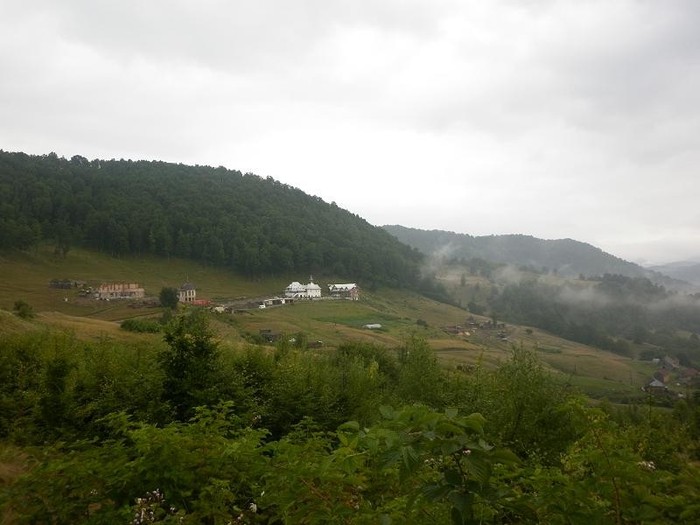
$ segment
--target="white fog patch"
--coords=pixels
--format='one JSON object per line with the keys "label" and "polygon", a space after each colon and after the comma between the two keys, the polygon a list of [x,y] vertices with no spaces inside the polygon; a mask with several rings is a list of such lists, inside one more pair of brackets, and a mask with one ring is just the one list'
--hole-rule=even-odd
{"label": "white fog patch", "polygon": [[435,275],[442,269],[455,252],[455,248],[454,244],[448,243],[435,250],[427,256],[426,261],[422,269],[422,273],[425,275]]}
{"label": "white fog patch", "polygon": [[581,305],[591,307],[602,307],[611,304],[613,301],[607,296],[591,286],[581,287],[574,287],[568,285],[560,288],[558,296],[559,300],[566,304],[577,305]]}
{"label": "white fog patch", "polygon": [[516,285],[521,283],[524,279],[524,274],[518,269],[511,265],[507,265],[499,268],[495,270],[493,274],[495,281],[500,284],[507,285]]}

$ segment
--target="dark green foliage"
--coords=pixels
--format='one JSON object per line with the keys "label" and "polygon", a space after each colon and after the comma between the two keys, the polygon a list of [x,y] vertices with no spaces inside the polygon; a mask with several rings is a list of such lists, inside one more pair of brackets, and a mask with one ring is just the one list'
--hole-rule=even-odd
{"label": "dark green foliage", "polygon": [[159,299],[161,307],[172,309],[176,309],[178,305],[179,301],[179,294],[177,289],[172,287],[163,287],[159,293]]}
{"label": "dark green foliage", "polygon": [[72,399],[67,388],[67,378],[73,366],[65,357],[59,356],[46,363],[43,393],[37,402],[42,422],[45,426],[45,432],[51,436],[57,435],[66,425],[70,418],[72,406]]}
{"label": "dark green foliage", "polygon": [[[73,243],[97,249],[114,256],[151,254],[164,257],[175,256],[224,267],[251,276],[297,272],[339,276],[365,282],[368,289],[378,284],[418,288],[420,278],[418,267],[422,257],[418,252],[402,244],[382,229],[371,225],[357,216],[273,179],[220,168],[140,161],[96,160],[77,163],[54,155],[36,156],[0,151],[0,188],[3,199],[0,209],[0,248],[5,249],[28,249],[43,239],[56,243],[58,255],[65,255]],[[441,294],[431,283],[422,282],[431,294]]]}
{"label": "dark green foliage", "polygon": [[43,338],[34,338],[5,337],[0,340],[0,437],[4,438],[10,436],[21,442],[24,434],[30,436],[35,433],[36,419],[34,415],[34,410],[38,405],[43,379],[43,362],[41,348],[48,342]]}
{"label": "dark green foliage", "polygon": [[203,523],[370,523],[457,524],[550,523],[554,524],[695,523],[700,517],[698,467],[688,463],[675,471],[663,469],[635,450],[625,431],[601,411],[580,406],[575,409],[586,429],[563,454],[560,466],[548,467],[520,459],[508,450],[491,445],[484,417],[477,413],[462,415],[456,410],[433,410],[423,406],[382,407],[376,423],[365,427],[351,420],[332,433],[318,432],[306,421],[280,440],[265,442],[266,431],[252,429],[233,414],[229,403],[210,409],[199,409],[191,421],[160,426],[133,422],[119,412],[107,419],[114,436],[102,442],[80,442],[48,448],[42,462],[0,493],[0,506],[20,523],[122,523],[136,519],[142,510],[153,510],[152,522]]}
{"label": "dark green foliage", "polygon": [[137,511],[146,506],[154,510],[157,521],[173,515],[178,523],[223,523],[248,510],[249,505],[260,492],[257,482],[268,460],[262,453],[261,440],[266,432],[242,428],[237,418],[230,413],[230,407],[223,405],[214,410],[199,410],[190,425],[175,423],[162,427],[131,422],[124,414],[114,414],[109,421],[114,437],[100,444],[77,442],[64,451],[59,447],[50,450],[46,461],[35,470],[32,476],[20,484],[6,501],[11,504],[19,523],[132,523]]}
{"label": "dark green foliage", "polygon": [[570,397],[563,386],[555,381],[544,369],[533,351],[519,347],[513,349],[511,359],[501,365],[489,379],[487,401],[483,409],[492,427],[492,434],[498,436],[498,441],[512,450],[522,457],[534,457],[546,464],[556,463],[569,445],[577,436],[580,431],[579,425],[575,418],[568,401]]}
{"label": "dark green foliage", "polygon": [[484,306],[480,305],[474,301],[470,301],[467,305],[468,311],[473,314],[478,315],[484,315],[486,310]]}
{"label": "dark green foliage", "polygon": [[697,467],[700,408],[692,395],[667,413],[640,406],[621,410],[610,405],[593,408],[567,391],[538,363],[535,353],[519,347],[495,369],[443,370],[424,341],[413,338],[397,349],[352,342],[333,349],[247,347],[220,350],[201,314],[175,317],[165,333],[166,348],[152,348],[157,342],[127,348],[105,340],[85,345],[66,335],[33,334],[0,339],[0,434],[5,441],[44,446],[26,447],[25,475],[12,482],[0,481],[0,512],[14,517],[12,523],[144,523],[152,510],[154,523],[407,523],[416,524],[595,523],[696,523],[700,518],[700,474]]}
{"label": "dark green foliage", "polygon": [[35,314],[34,315],[33,309],[28,303],[22,300],[17,300],[14,304],[14,311],[17,316],[23,319],[28,319],[33,318]]}
{"label": "dark green foliage", "polygon": [[198,310],[192,313],[176,317],[165,329],[164,339],[169,348],[159,354],[159,360],[165,376],[163,386],[163,400],[172,407],[176,420],[185,421],[192,417],[197,406],[216,404],[219,400],[218,384],[219,386],[218,347],[209,328],[206,317]]}
{"label": "dark green foliage", "polygon": [[420,402],[433,407],[438,407],[442,393],[443,379],[441,370],[438,364],[434,353],[425,340],[414,337],[398,350],[398,357],[399,367],[396,390],[396,395],[400,403],[409,403]]}
{"label": "dark green foliage", "polygon": [[156,321],[148,319],[128,319],[121,322],[120,327],[125,330],[133,332],[144,333],[158,333],[161,329],[161,324]]}
{"label": "dark green foliage", "polygon": [[552,285],[533,280],[507,285],[491,299],[492,307],[508,322],[533,326],[550,331],[562,337],[627,356],[631,355],[630,341],[653,344],[678,355],[686,353],[687,363],[700,362],[700,343],[692,339],[675,335],[676,330],[694,331],[700,328],[700,300],[691,296],[676,295],[642,277],[632,278],[619,275],[604,275],[594,287],[581,287],[570,284]]}

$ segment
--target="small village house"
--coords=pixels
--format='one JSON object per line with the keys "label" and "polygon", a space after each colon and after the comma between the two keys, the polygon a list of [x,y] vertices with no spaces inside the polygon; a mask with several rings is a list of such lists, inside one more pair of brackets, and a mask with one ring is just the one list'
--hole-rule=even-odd
{"label": "small village house", "polygon": [[660,394],[665,394],[668,390],[667,386],[662,382],[657,379],[654,379],[644,387],[643,390],[651,394],[659,395]]}
{"label": "small village house", "polygon": [[329,284],[329,293],[331,297],[343,298],[351,300],[359,300],[359,288],[356,283],[339,283],[337,284]]}
{"label": "small village house", "polygon": [[125,283],[104,283],[99,286],[96,292],[96,297],[101,300],[124,299],[140,299],[145,297],[145,290],[136,283]]}
{"label": "small village house", "polygon": [[191,282],[186,282],[179,288],[178,293],[179,302],[193,304],[196,302],[196,287]]}

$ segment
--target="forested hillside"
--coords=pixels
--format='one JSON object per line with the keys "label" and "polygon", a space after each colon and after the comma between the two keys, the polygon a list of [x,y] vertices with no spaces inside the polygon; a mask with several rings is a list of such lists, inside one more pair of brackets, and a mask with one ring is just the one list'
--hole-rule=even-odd
{"label": "forested hillside", "polygon": [[684,295],[671,292],[645,278],[606,274],[596,282],[569,282],[558,285],[531,280],[508,284],[495,290],[488,307],[500,317],[508,321],[542,328],[567,339],[591,345],[623,355],[632,355],[633,345],[640,345],[645,349],[640,357],[648,359],[669,354],[675,355],[687,366],[696,366],[700,361],[700,299],[697,295]]}
{"label": "forested hillside", "polygon": [[55,244],[57,253],[64,254],[76,245],[94,248],[114,256],[148,254],[189,258],[230,269],[252,277],[295,272],[305,275],[313,273],[379,284],[415,286],[418,282],[420,254],[356,215],[273,179],[226,169],[157,162],[122,160],[88,160],[78,155],[66,160],[53,154],[38,156],[0,151],[0,249],[27,249],[47,240]]}
{"label": "forested hillside", "polygon": [[650,269],[664,274],[693,284],[700,287],[700,262],[692,261],[681,261],[679,262],[650,267]]}
{"label": "forested hillside", "polygon": [[428,231],[394,225],[383,228],[403,242],[427,255],[439,254],[450,258],[467,260],[477,258],[495,262],[520,266],[530,266],[538,270],[544,269],[557,272],[561,275],[576,276],[580,274],[588,275],[619,274],[633,277],[645,275],[645,270],[641,267],[605,252],[589,244],[570,239],[546,240],[524,235],[504,235],[474,236],[439,230]]}

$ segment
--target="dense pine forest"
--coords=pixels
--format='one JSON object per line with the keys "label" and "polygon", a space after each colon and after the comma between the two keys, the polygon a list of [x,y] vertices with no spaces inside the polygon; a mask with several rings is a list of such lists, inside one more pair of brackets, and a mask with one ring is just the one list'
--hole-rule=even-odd
{"label": "dense pine forest", "polygon": [[128,160],[88,160],[78,155],[66,160],[53,154],[38,156],[0,151],[0,248],[5,249],[28,249],[43,241],[54,242],[57,253],[64,253],[76,245],[93,248],[114,256],[135,255],[178,256],[228,268],[251,277],[292,272],[333,276],[377,284],[412,287],[419,284],[419,253],[400,243],[392,236],[355,215],[275,180],[223,168]]}
{"label": "dense pine forest", "polygon": [[570,281],[563,284],[550,284],[533,279],[505,285],[494,291],[488,302],[489,308],[501,318],[510,322],[532,326],[547,330],[567,339],[591,345],[623,355],[634,356],[633,347],[642,348],[639,357],[645,359],[673,354],[686,366],[700,366],[700,296],[671,292],[645,278],[606,274],[587,281]]}

